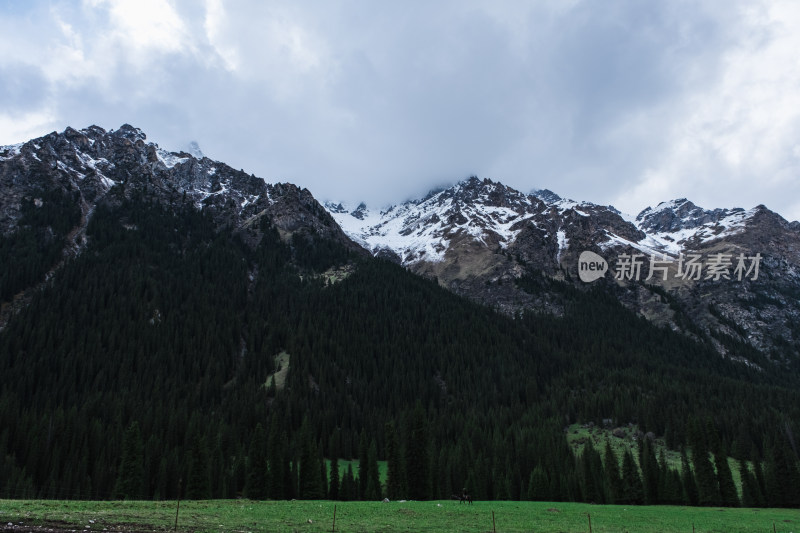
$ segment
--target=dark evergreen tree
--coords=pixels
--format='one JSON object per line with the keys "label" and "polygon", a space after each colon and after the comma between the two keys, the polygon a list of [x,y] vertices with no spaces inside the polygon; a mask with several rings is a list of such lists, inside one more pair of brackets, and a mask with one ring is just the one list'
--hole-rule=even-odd
{"label": "dark evergreen tree", "polygon": [[528,486],[527,499],[533,501],[547,501],[554,498],[550,488],[550,483],[541,465],[537,465],[531,472]]}
{"label": "dark evergreen tree", "polygon": [[763,506],[763,498],[754,473],[748,467],[747,463],[744,459],[740,459],[738,463],[742,485],[742,507],[753,508]]}
{"label": "dark evergreen tree", "polygon": [[144,482],[143,445],[138,423],[134,421],[128,428],[125,433],[122,448],[122,456],[118,473],[115,493],[117,498],[124,499],[141,499],[143,495]]}
{"label": "dark evergreen tree", "polygon": [[402,493],[403,488],[402,475],[401,453],[393,421],[385,424],[386,442],[387,464],[387,479],[386,484],[387,498],[394,500],[398,499]]}
{"label": "dark evergreen tree", "polygon": [[731,507],[738,507],[740,503],[736,488],[728,461],[728,455],[726,450],[720,445],[715,456],[715,464],[720,492],[721,501],[724,506]]}
{"label": "dark evergreen tree", "polygon": [[718,480],[713,466],[709,456],[706,436],[704,435],[700,425],[695,420],[693,429],[690,434],[692,450],[692,464],[698,490],[698,504],[702,506],[713,506],[720,505],[721,499]]}
{"label": "dark evergreen tree", "polygon": [[358,466],[358,499],[366,499],[367,486],[369,478],[369,464],[368,459],[369,447],[369,443],[366,432],[362,432],[359,443]]}
{"label": "dark evergreen tree", "polygon": [[406,448],[406,477],[408,484],[409,498],[417,500],[426,500],[430,498],[430,492],[431,478],[430,474],[429,439],[426,413],[418,400],[411,417]]}
{"label": "dark evergreen tree", "polygon": [[698,505],[699,498],[698,489],[694,474],[691,468],[685,448],[681,448],[681,478],[684,498],[688,503],[690,505]]}
{"label": "dark evergreen tree", "polygon": [[585,444],[579,459],[582,486],[583,500],[592,503],[605,503],[605,499],[603,477],[603,470],[601,458],[590,441]]}
{"label": "dark evergreen tree", "polygon": [[353,473],[352,464],[348,464],[346,471],[342,479],[340,494],[340,498],[345,501],[350,501],[358,498],[357,494],[358,490],[356,481]]}
{"label": "dark evergreen tree", "polygon": [[374,501],[382,498],[377,459],[377,446],[375,441],[373,438],[368,451],[367,468],[367,481],[365,493],[365,499]]}
{"label": "dark evergreen tree", "polygon": [[211,483],[208,446],[204,437],[194,438],[194,441],[191,447],[186,489],[186,498],[192,500],[209,499],[211,496]]}
{"label": "dark evergreen tree", "polygon": [[246,496],[251,499],[256,500],[263,500],[267,498],[269,493],[269,489],[267,451],[267,444],[266,435],[263,427],[260,423],[256,425],[251,441],[248,456],[249,460],[248,469],[248,474],[246,488]]}
{"label": "dark evergreen tree", "polygon": [[659,487],[661,483],[660,476],[660,468],[656,458],[653,441],[645,435],[639,442],[639,453],[644,491],[644,502],[648,505],[655,505],[660,502]]}
{"label": "dark evergreen tree", "polygon": [[797,461],[792,452],[782,439],[773,443],[768,449],[766,465],[764,475],[766,488],[767,504],[772,507],[781,507],[785,508],[800,507],[800,473],[798,473]]}
{"label": "dark evergreen tree", "polygon": [[618,459],[616,455],[611,447],[610,442],[606,439],[604,451],[604,478],[606,486],[606,493],[608,496],[608,503],[613,504],[622,499],[623,489]]}
{"label": "dark evergreen tree", "polygon": [[325,493],[323,487],[323,481],[321,477],[321,470],[318,450],[312,435],[312,431],[306,417],[300,430],[301,440],[301,447],[299,459],[299,498],[307,500],[315,500],[324,498]]}
{"label": "dark evergreen tree", "polygon": [[626,449],[623,455],[622,470],[622,496],[619,502],[621,504],[640,504],[644,503],[644,489],[640,473],[630,449]]}
{"label": "dark evergreen tree", "polygon": [[270,432],[268,444],[268,461],[270,474],[268,480],[268,493],[270,498],[275,499],[283,499],[288,497],[290,481],[290,473],[288,453],[288,438],[285,432],[281,430],[278,422],[274,418],[270,425]]}
{"label": "dark evergreen tree", "polygon": [[328,499],[333,500],[340,500],[340,486],[339,463],[338,457],[335,454],[331,460],[330,467]]}

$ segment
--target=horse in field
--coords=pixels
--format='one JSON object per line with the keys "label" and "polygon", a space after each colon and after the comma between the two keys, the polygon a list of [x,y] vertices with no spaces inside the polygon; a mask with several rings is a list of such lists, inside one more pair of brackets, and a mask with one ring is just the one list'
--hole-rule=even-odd
{"label": "horse in field", "polygon": [[451,497],[452,500],[459,500],[460,503],[464,503],[471,504],[473,503],[472,497],[465,491],[460,495],[452,494]]}

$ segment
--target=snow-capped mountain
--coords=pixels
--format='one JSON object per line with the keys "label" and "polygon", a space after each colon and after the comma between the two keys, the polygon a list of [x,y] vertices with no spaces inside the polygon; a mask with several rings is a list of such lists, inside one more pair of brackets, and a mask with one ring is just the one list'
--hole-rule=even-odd
{"label": "snow-capped mountain", "polygon": [[[189,152],[170,152],[147,140],[144,132],[127,124],[112,132],[95,126],[80,130],[71,129],[0,149],[0,235],[7,236],[19,230],[26,212],[47,211],[54,195],[73,203],[79,219],[63,231],[63,257],[79,253],[86,245],[86,228],[97,205],[117,205],[131,198],[147,198],[167,206],[189,203],[209,214],[220,229],[231,230],[247,244],[259,243],[264,219],[289,241],[296,234],[333,241],[359,254],[385,257],[462,295],[510,314],[530,309],[559,315],[570,302],[568,287],[587,288],[581,277],[581,254],[590,251],[597,260],[590,267],[602,269],[591,286],[601,288],[649,320],[709,340],[723,354],[753,361],[749,349],[776,359],[793,355],[800,359],[800,316],[800,223],[790,223],[765,207],[705,210],[684,199],[665,202],[631,217],[610,206],[567,200],[548,190],[523,193],[500,183],[474,177],[414,200],[379,210],[363,205],[319,204],[309,191],[290,184],[267,184],[264,180],[203,156],[196,145]],[[19,303],[0,307],[0,327]],[[41,229],[43,240],[54,239],[50,226]],[[25,298],[25,290],[13,298]]]}
{"label": "snow-capped mountain", "polygon": [[[288,183],[268,184],[264,180],[203,156],[195,144],[194,153],[170,152],[147,140],[142,130],[126,124],[116,130],[107,131],[95,125],[78,131],[71,128],[20,144],[0,147],[0,237],[11,235],[25,225],[26,208],[30,219],[31,209],[43,211],[58,209],[79,212],[78,223],[63,235],[56,235],[51,227],[40,228],[42,241],[64,240],[62,259],[81,252],[87,243],[86,230],[97,205],[118,205],[127,199],[141,198],[168,206],[189,203],[209,214],[220,229],[231,230],[246,242],[255,245],[261,238],[264,217],[286,240],[297,234],[333,240],[358,253],[365,252],[348,238],[309,191]],[[28,289],[15,295],[13,302],[0,302],[0,329],[13,311],[24,305]],[[60,264],[48,265],[52,273]]]}
{"label": "snow-capped mountain", "polygon": [[[607,260],[608,268],[603,284],[625,304],[650,319],[677,329],[687,329],[680,315],[686,313],[702,334],[725,334],[762,349],[771,347],[774,339],[794,335],[786,325],[786,317],[800,317],[800,230],[798,222],[789,223],[765,207],[704,210],[685,199],[664,202],[631,218],[612,207],[565,199],[548,190],[525,194],[499,183],[473,177],[420,199],[380,210],[329,202],[326,208],[350,237],[374,254],[393,260],[461,294],[509,313],[529,308],[558,313],[562,306],[550,291],[530,290],[531,279],[541,277],[578,282],[580,253],[590,250]],[[683,263],[690,257],[695,268],[688,276]],[[716,341],[721,352],[737,357],[733,350]],[[630,269],[632,257],[637,270]]]}
{"label": "snow-capped mountain", "polygon": [[146,140],[146,135],[138,128],[125,124],[117,130],[106,131],[96,126],[78,130],[71,128],[17,145],[0,147],[0,185],[4,193],[0,196],[0,233],[5,234],[14,230],[20,218],[23,197],[37,197],[41,191],[53,188],[77,194],[85,217],[98,202],[118,202],[139,193],[167,202],[189,202],[209,212],[220,222],[232,227],[245,227],[266,214],[280,230],[288,234],[301,229],[308,229],[352,245],[308,190],[289,184],[268,184],[264,180],[203,156],[196,144],[192,147],[194,155],[184,152],[170,152]]}

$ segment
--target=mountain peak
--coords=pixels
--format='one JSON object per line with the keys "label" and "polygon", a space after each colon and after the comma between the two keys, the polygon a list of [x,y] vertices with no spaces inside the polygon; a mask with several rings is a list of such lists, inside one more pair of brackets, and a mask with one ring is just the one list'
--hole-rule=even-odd
{"label": "mountain peak", "polygon": [[535,196],[547,204],[553,204],[558,202],[562,200],[562,197],[552,191],[548,189],[535,189],[531,191],[531,195]]}
{"label": "mountain peak", "polygon": [[110,134],[127,139],[133,142],[140,141],[138,140],[145,141],[146,139],[146,135],[142,130],[131,125],[126,123],[121,126],[118,130],[109,132]]}

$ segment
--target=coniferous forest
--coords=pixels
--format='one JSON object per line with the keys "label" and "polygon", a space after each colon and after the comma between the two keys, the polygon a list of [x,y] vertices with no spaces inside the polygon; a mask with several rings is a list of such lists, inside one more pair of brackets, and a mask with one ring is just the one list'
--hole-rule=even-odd
{"label": "coniferous forest", "polygon": [[[800,414],[800,379],[795,369],[764,365],[761,369],[721,358],[708,342],[659,328],[629,312],[602,289],[585,290],[543,277],[524,279],[526,291],[558,291],[568,303],[563,317],[528,312],[511,317],[467,301],[391,263],[358,255],[308,232],[282,236],[263,216],[256,247],[214,223],[210,214],[178,201],[170,207],[142,197],[96,208],[87,230],[88,247],[57,270],[0,334],[0,498],[167,499],[171,498],[336,499],[442,499],[468,488],[474,499],[591,501],[595,503],[800,506],[800,476],[795,435]],[[18,234],[0,241],[3,257],[2,301],[45,274],[58,260],[50,241],[62,239],[81,215],[66,208],[43,221],[31,216]],[[636,424],[682,454],[681,467],[670,466],[646,437],[622,454],[588,445],[576,456],[566,441],[565,427],[575,422],[602,424],[610,419],[614,425]],[[736,459],[742,485],[738,491],[726,459]],[[339,475],[338,462],[352,460],[359,464]],[[378,461],[388,464],[385,484],[378,477]],[[57,229],[44,240],[36,238],[45,226]]]}

